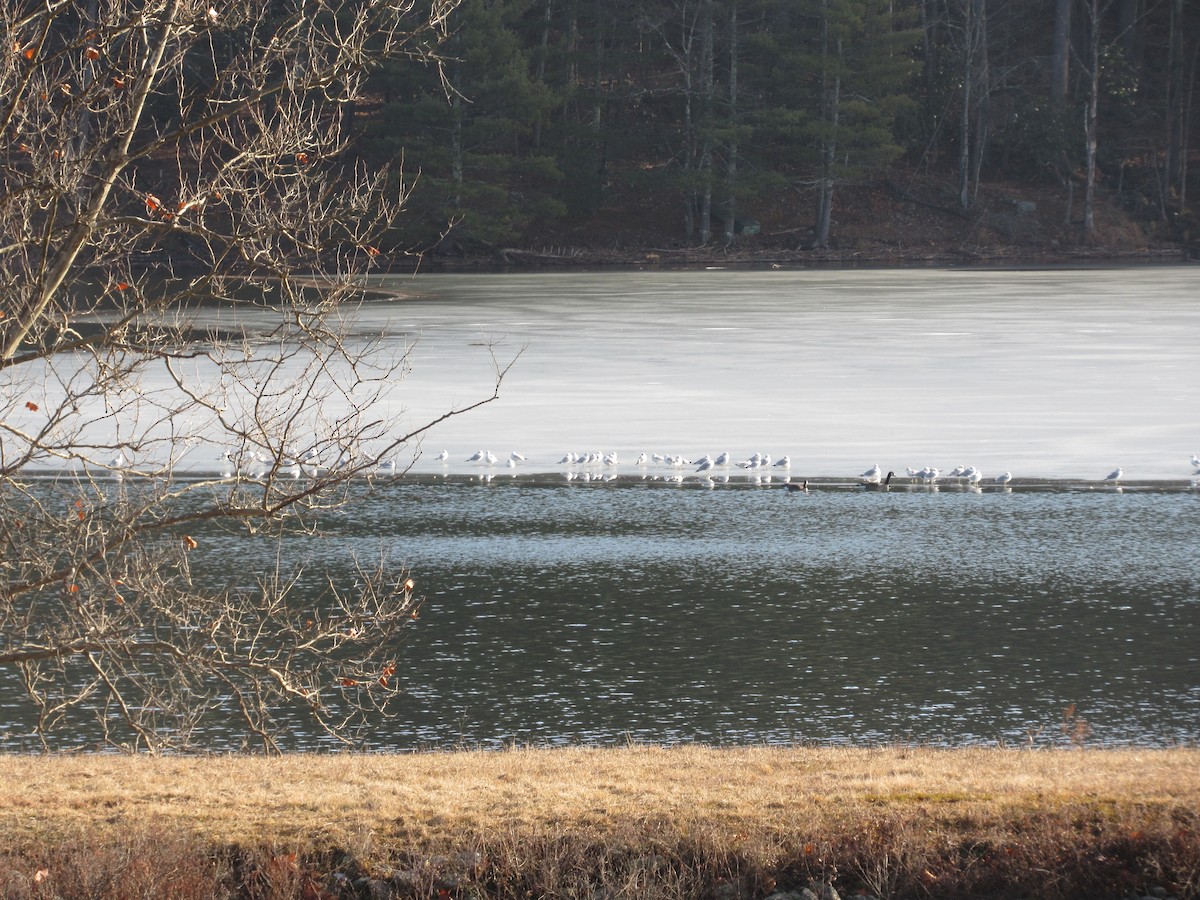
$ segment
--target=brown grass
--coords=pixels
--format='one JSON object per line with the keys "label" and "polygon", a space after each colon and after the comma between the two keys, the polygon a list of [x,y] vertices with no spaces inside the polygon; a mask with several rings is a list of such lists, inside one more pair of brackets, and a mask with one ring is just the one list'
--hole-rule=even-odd
{"label": "brown grass", "polygon": [[[1176,897],[1200,896],[1200,750],[872,749],[641,747],[374,755],[172,758],[93,756],[0,756],[0,855],[0,896],[365,896],[372,890],[410,896],[589,896],[600,888],[614,897],[758,896],[813,880],[876,896],[1119,897],[1135,887],[1161,886]],[[83,871],[125,887],[84,889]],[[154,883],[143,892],[129,887],[138,876]],[[45,893],[72,880],[78,891]],[[211,886],[189,894],[184,884]]]}

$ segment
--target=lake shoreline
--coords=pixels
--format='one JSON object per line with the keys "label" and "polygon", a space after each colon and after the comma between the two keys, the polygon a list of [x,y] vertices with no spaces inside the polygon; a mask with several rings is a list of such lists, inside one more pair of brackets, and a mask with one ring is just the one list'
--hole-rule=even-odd
{"label": "lake shoreline", "polygon": [[[146,888],[179,896],[263,896],[268,884],[282,896],[360,897],[677,896],[788,900],[815,895],[894,897],[1196,897],[1200,891],[1200,749],[1086,749],[1064,733],[1061,749],[973,748],[660,747],[531,749],[412,754],[162,757],[87,754],[1,757],[0,825],[7,845],[0,889],[5,897],[78,895],[71,888],[90,882],[89,897],[123,897]],[[185,891],[188,878],[205,890]]]}
{"label": "lake shoreline", "polygon": [[550,251],[518,248],[499,248],[487,253],[418,256],[415,262],[395,263],[383,269],[387,274],[496,272],[503,271],[564,271],[587,270],[728,268],[733,269],[832,269],[854,267],[909,269],[975,266],[1030,267],[1066,267],[1084,265],[1182,264],[1193,261],[1186,247],[1087,247],[1035,250],[1024,247],[999,247],[964,250],[952,247],[903,252],[888,248],[846,251],[825,251],[769,249],[747,250],[707,247],[652,247],[616,250],[587,247],[576,247]]}
{"label": "lake shoreline", "polygon": [[684,237],[674,216],[658,202],[632,216],[607,209],[497,244],[447,242],[415,257],[395,256],[396,271],[467,271],[641,268],[658,269],[706,267],[779,268],[1018,266],[1057,266],[1189,261],[1197,257],[1198,245],[1189,234],[1127,209],[1119,196],[1100,191],[1096,199],[1096,226],[1086,235],[1069,189],[997,181],[982,185],[969,213],[947,198],[956,196],[956,185],[938,177],[916,180],[898,172],[891,178],[838,188],[828,247],[811,247],[811,229],[797,223],[797,210],[787,201],[765,204],[758,210],[762,231],[738,234],[730,244],[717,234],[705,245]]}

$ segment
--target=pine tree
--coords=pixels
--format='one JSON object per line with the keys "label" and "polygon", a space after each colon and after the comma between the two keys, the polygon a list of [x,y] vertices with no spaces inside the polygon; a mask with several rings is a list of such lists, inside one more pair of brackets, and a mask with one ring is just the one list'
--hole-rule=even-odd
{"label": "pine tree", "polygon": [[910,80],[915,70],[913,53],[920,34],[903,26],[894,4],[881,0],[804,0],[800,3],[771,3],[764,23],[766,30],[757,43],[763,59],[767,103],[759,116],[759,126],[770,136],[779,165],[812,189],[816,203],[811,245],[820,248],[828,246],[832,221],[835,186],[862,181],[883,169],[903,152],[892,132],[897,113],[912,105]]}
{"label": "pine tree", "polygon": [[381,70],[376,77],[377,88],[389,99],[378,117],[373,120],[363,145],[367,153],[402,155],[408,168],[421,173],[411,192],[411,209],[420,214],[421,227],[406,234],[412,242],[427,241],[439,232],[446,232],[446,247],[499,245],[524,232],[533,222],[554,220],[567,212],[555,195],[561,175],[555,159],[538,146],[538,126],[558,101],[553,91],[535,77],[527,55],[512,27],[531,3],[466,0],[456,12],[444,82],[433,71],[413,72],[411,67]]}

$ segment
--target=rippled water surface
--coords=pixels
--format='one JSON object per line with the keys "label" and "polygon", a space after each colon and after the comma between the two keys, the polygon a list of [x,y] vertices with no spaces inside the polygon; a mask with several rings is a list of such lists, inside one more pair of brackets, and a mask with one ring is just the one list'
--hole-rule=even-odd
{"label": "rippled water surface", "polygon": [[[348,551],[370,559],[384,543],[412,569],[428,602],[405,654],[401,672],[412,693],[399,722],[387,726],[376,745],[395,748],[582,742],[918,741],[940,743],[1064,740],[1063,711],[1074,703],[1094,742],[1159,745],[1200,740],[1200,575],[1194,539],[1200,525],[1200,496],[1195,490],[894,490],[884,493],[833,485],[802,492],[736,483],[709,488],[625,479],[604,483],[448,481],[389,484],[328,522],[325,536],[298,540],[290,548],[320,571],[343,572]],[[242,537],[202,541],[214,558],[248,558]]]}

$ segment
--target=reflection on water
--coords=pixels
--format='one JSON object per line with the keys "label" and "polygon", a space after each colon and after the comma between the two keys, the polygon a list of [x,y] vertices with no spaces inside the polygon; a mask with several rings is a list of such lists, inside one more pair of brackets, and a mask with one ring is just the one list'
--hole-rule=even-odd
{"label": "reflection on water", "polygon": [[[383,542],[412,570],[427,604],[398,671],[412,690],[399,721],[378,729],[375,748],[582,742],[849,742],[911,740],[934,743],[1060,741],[1063,710],[1074,702],[1096,742],[1156,745],[1200,740],[1200,572],[1194,544],[1200,525],[1200,498],[1195,490],[863,491],[849,486],[816,488],[804,494],[738,484],[707,490],[628,480],[589,484],[449,481],[380,483],[370,496],[327,518],[324,535],[290,538],[284,553],[336,578],[350,578],[347,556],[373,557]],[[194,550],[194,568],[235,555],[244,571],[272,564],[272,543],[213,532]],[[325,746],[297,725],[295,748]],[[13,728],[7,744],[22,744]]]}

